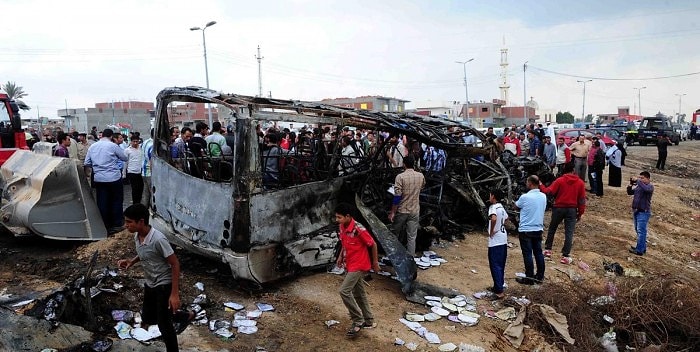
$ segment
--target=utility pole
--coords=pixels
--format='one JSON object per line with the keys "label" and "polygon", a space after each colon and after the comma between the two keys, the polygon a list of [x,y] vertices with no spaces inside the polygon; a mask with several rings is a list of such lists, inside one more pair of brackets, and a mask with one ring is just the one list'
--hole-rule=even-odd
{"label": "utility pole", "polygon": [[523,65],[523,80],[524,84],[523,88],[524,92],[523,98],[524,96],[524,102],[523,106],[524,110],[524,124],[528,124],[527,102],[526,83],[526,69],[528,61],[526,61]]}
{"label": "utility pole", "polygon": [[464,61],[457,61],[455,62],[463,65],[464,75],[465,96],[466,115],[466,119],[467,123],[470,123],[469,118],[470,120],[469,109],[468,88],[467,81],[466,68],[466,64],[474,60],[474,58]]}
{"label": "utility pole", "polygon": [[638,106],[639,116],[643,116],[641,108],[641,90],[647,88],[645,85],[644,87],[634,88],[633,89],[637,90],[638,96]]}
{"label": "utility pole", "polygon": [[65,107],[65,115],[63,116],[65,120],[67,126],[66,127],[66,128],[70,128],[70,124],[68,108],[67,99],[64,99]]}
{"label": "utility pole", "polygon": [[583,83],[583,94],[582,113],[582,122],[585,122],[586,117],[585,112],[585,105],[586,87],[586,83],[590,82],[593,80],[591,79],[587,80],[577,80],[578,83]]}
{"label": "utility pole", "polygon": [[682,97],[688,94],[684,93],[681,93],[683,94],[675,94],[679,99],[679,105],[677,117],[677,123],[680,123],[681,109]]}
{"label": "utility pole", "polygon": [[254,57],[257,59],[258,65],[258,89],[259,87],[258,97],[263,97],[262,90],[262,81],[261,64],[261,60],[265,58],[261,56],[260,51],[260,47],[258,44],[257,49],[257,55]]}

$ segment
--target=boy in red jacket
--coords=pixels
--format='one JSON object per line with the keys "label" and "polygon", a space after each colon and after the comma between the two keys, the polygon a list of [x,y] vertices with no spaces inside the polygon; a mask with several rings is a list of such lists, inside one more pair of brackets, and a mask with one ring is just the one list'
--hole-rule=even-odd
{"label": "boy in red jacket", "polygon": [[541,182],[539,186],[540,191],[548,195],[553,195],[555,199],[550,223],[543,253],[547,257],[551,257],[552,253],[551,249],[557,228],[563,219],[565,226],[565,239],[560,262],[563,264],[570,264],[574,261],[570,256],[575,226],[576,222],[580,220],[585,211],[586,202],[585,185],[583,181],[574,173],[574,166],[571,162],[564,165],[564,175],[556,179],[549,187],[545,187]]}
{"label": "boy in red jacket", "polygon": [[370,328],[377,327],[364,289],[365,283],[364,278],[371,269],[379,273],[377,245],[367,230],[353,219],[351,213],[354,209],[349,203],[339,203],[335,209],[336,221],[339,225],[339,238],[342,245],[342,249],[336,263],[339,268],[345,265],[347,273],[339,291],[344,304],[348,310],[352,321],[352,326],[347,333],[347,337],[356,337],[363,328]]}

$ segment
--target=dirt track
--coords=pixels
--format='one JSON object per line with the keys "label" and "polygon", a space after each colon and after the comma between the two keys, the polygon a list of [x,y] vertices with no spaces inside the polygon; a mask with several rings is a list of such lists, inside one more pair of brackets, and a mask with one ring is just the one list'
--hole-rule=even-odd
{"label": "dirt track", "polygon": [[[207,308],[210,318],[230,318],[232,314],[223,311],[223,302],[234,301],[251,306],[257,301],[275,305],[275,313],[265,313],[258,323],[259,332],[253,335],[238,335],[235,340],[223,340],[215,336],[204,326],[190,326],[180,337],[181,349],[187,351],[243,350],[254,351],[258,345],[270,351],[325,351],[329,350],[368,351],[405,350],[392,344],[395,338],[418,343],[420,350],[437,351],[437,345],[430,345],[397,321],[406,312],[427,313],[426,307],[406,302],[394,280],[377,276],[370,282],[369,295],[379,327],[373,330],[366,330],[356,340],[349,340],[343,335],[350,321],[337,293],[341,277],[325,273],[312,273],[282,282],[253,294],[229,278],[226,268],[178,249],[183,273],[181,295],[183,302],[190,302],[198,293],[193,284],[202,281],[213,304]],[[691,253],[700,251],[700,236],[697,231],[700,196],[700,142],[690,141],[670,147],[666,172],[652,170],[657,150],[653,147],[631,146],[623,173],[623,181],[643,170],[650,170],[656,188],[652,204],[653,216],[650,222],[648,255],[641,257],[631,256],[626,249],[636,241],[629,209],[631,198],[623,190],[606,187],[604,198],[590,197],[586,214],[577,227],[572,255],[576,260],[572,267],[548,261],[545,285],[566,285],[571,281],[567,275],[554,269],[573,270],[592,286],[603,286],[605,275],[602,265],[603,260],[620,262],[623,266],[641,270],[646,275],[679,275],[693,282],[700,282],[700,264]],[[0,233],[0,288],[12,293],[53,289],[82,274],[92,252],[100,250],[98,268],[115,265],[117,259],[134,255],[129,234],[121,233],[107,240],[83,245],[35,239],[15,239]],[[491,286],[486,253],[486,237],[481,233],[469,233],[465,240],[443,244],[432,249],[449,261],[439,267],[419,272],[419,280],[454,289],[468,295]],[[440,336],[442,342],[467,343],[498,351],[515,351],[501,336],[507,322],[482,317],[477,327],[465,327],[443,320],[422,324]],[[116,296],[105,294],[97,297],[97,313],[103,315],[101,326],[108,337],[117,338],[111,327],[115,324],[106,315],[112,309],[139,310],[140,292],[136,284],[141,272],[136,268],[124,274],[125,290]],[[526,295],[535,302],[544,303],[536,289],[521,287],[514,281],[515,273],[524,271],[516,237],[509,237],[515,245],[509,252],[506,274],[509,294]],[[521,350],[531,350],[535,348],[559,350],[546,342],[542,332],[526,328],[526,338]],[[480,299],[478,311],[497,310],[502,306]],[[563,243],[563,226],[560,226],[553,249],[556,256]],[[328,330],[323,322],[332,318],[342,323]],[[575,263],[581,260],[590,265],[591,272],[582,271]]]}

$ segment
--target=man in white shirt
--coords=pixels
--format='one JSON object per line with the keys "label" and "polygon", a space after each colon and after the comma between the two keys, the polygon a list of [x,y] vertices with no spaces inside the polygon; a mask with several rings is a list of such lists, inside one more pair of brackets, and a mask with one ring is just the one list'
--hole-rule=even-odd
{"label": "man in white shirt", "polygon": [[404,145],[398,135],[395,134],[390,137],[389,142],[389,149],[387,152],[387,156],[389,160],[390,167],[395,168],[402,168],[404,165],[403,160],[408,154],[408,150]]}
{"label": "man in white shirt", "polygon": [[126,176],[131,186],[132,204],[137,204],[141,203],[143,193],[144,185],[142,174],[143,160],[143,152],[140,150],[138,137],[132,136],[130,146],[124,151],[128,159],[126,163]]}
{"label": "man in white shirt", "polygon": [[504,297],[504,286],[505,268],[507,256],[507,234],[505,228],[505,223],[508,218],[507,213],[501,203],[503,196],[503,192],[499,189],[492,189],[489,200],[491,204],[488,212],[489,216],[488,231],[489,238],[488,243],[488,257],[491,274],[494,283],[492,291],[499,299]]}

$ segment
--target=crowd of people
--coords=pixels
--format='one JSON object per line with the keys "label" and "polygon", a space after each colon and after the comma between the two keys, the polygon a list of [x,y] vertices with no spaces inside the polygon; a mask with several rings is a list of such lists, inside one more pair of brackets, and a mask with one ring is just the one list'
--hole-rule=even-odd
{"label": "crowd of people", "polygon": [[91,185],[95,190],[96,202],[106,228],[110,234],[118,232],[124,229],[123,214],[124,184],[131,185],[132,204],[141,204],[145,190],[148,195],[148,187],[144,184],[150,184],[150,158],[152,154],[153,142],[152,138],[143,140],[139,132],[129,132],[128,139],[121,133],[108,128],[99,133],[94,126],[89,133],[83,132],[78,132],[73,129],[67,133],[58,128],[53,131],[44,131],[44,142],[56,143],[52,150],[54,156],[74,159],[84,166]]}
{"label": "crowd of people", "polygon": [[[560,137],[556,146],[547,150],[551,137],[544,135],[544,148],[539,143],[540,137],[537,129],[530,125],[522,127],[525,133],[518,134],[515,130],[507,131],[502,143],[503,150],[518,155],[543,158],[549,166],[557,169],[557,178],[546,187],[535,175],[528,176],[526,183],[528,191],[519,197],[515,204],[520,210],[518,234],[526,275],[515,280],[521,284],[530,285],[542,283],[545,278],[545,258],[551,258],[554,239],[558,226],[564,221],[564,241],[561,252],[560,264],[569,264],[573,262],[571,255],[576,224],[584,215],[587,200],[585,182],[587,175],[590,185],[589,191],[599,197],[603,196],[602,174],[607,165],[608,171],[608,187],[622,187],[622,169],[626,153],[621,143],[606,146],[599,134],[590,138],[580,137],[568,147]],[[488,239],[488,256],[493,282],[492,291],[498,299],[503,296],[504,273],[507,254],[507,236],[504,224],[509,219],[501,203],[503,193],[495,188],[490,194],[489,221],[487,229]],[[631,206],[637,243],[629,248],[630,253],[641,256],[646,253],[647,224],[651,214],[651,200],[654,190],[649,172],[643,171],[635,178],[630,179],[626,192],[634,197]],[[660,135],[658,140],[659,156],[656,168],[663,170],[666,154],[666,148],[670,143],[667,136]],[[555,198],[543,250],[542,244],[547,196]]]}

